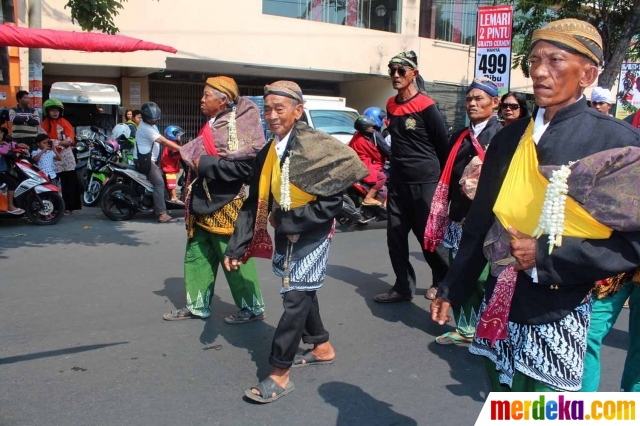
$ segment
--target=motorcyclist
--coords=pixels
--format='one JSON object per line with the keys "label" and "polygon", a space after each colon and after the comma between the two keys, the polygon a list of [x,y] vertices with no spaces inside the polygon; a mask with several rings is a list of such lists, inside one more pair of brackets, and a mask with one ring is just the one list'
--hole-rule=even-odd
{"label": "motorcyclist", "polygon": [[378,107],[373,106],[368,108],[364,111],[363,115],[367,116],[371,118],[376,122],[376,126],[374,126],[374,129],[381,133],[387,145],[390,149],[390,145],[391,141],[390,138],[390,134],[387,128],[388,123],[388,119],[385,111]]}
{"label": "motorcyclist", "polygon": [[387,177],[383,171],[386,159],[390,156],[390,151],[384,142],[382,135],[375,129],[377,121],[368,116],[362,115],[357,118],[354,124],[356,131],[349,145],[358,155],[361,160],[369,170],[370,174],[363,179],[363,183],[372,186],[362,203],[363,206],[379,206],[383,204],[375,198],[377,194],[382,188],[386,182]]}
{"label": "motorcyclist", "polygon": [[16,215],[20,215],[24,213],[24,209],[17,208],[14,204],[14,194],[19,182],[14,177],[10,175],[8,165],[3,157],[9,153],[13,149],[19,148],[28,152],[29,146],[25,144],[13,142],[10,138],[3,135],[2,139],[0,142],[0,184],[7,184],[7,212]]}
{"label": "motorcyclist", "polygon": [[137,160],[136,165],[138,171],[146,175],[153,185],[154,189],[153,195],[154,211],[157,216],[160,223],[165,223],[175,221],[171,216],[167,214],[165,202],[164,180],[162,171],[157,164],[160,152],[160,146],[163,145],[174,150],[179,150],[180,146],[174,142],[166,138],[160,134],[156,124],[161,119],[161,111],[157,104],[153,102],[145,102],[141,108],[142,120],[139,125],[136,134],[136,148],[134,151],[134,158]]}

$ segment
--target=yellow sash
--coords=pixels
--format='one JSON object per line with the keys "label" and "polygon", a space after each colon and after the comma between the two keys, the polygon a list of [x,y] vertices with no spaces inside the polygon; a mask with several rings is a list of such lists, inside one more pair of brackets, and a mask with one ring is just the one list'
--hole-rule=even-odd
{"label": "yellow sash", "polygon": [[[545,198],[546,189],[549,182],[538,170],[538,163],[535,143],[533,137],[533,128],[534,120],[532,119],[518,146],[511,162],[506,176],[493,209],[494,213],[505,229],[510,226],[527,235],[532,235],[538,224]],[[591,217],[589,213],[572,198],[568,197],[566,203],[564,229],[562,235],[574,237],[594,239],[606,239],[611,235],[612,229],[600,223]]]}
{"label": "yellow sash", "polygon": [[[281,175],[280,162],[277,155],[274,141],[272,141],[265,163],[262,169],[259,184],[259,199],[264,200],[269,200],[269,191],[273,194],[275,201],[280,205],[281,197]],[[291,209],[301,207],[317,199],[317,197],[309,194],[303,191],[291,183],[290,184]]]}

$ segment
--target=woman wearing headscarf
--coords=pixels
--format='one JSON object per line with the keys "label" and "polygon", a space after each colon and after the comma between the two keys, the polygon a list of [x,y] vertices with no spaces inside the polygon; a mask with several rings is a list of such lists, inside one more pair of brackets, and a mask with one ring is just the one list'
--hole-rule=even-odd
{"label": "woman wearing headscarf", "polygon": [[56,161],[55,166],[57,175],[60,179],[62,194],[66,208],[65,215],[71,215],[74,210],[80,210],[82,207],[82,196],[83,188],[79,181],[76,171],[76,165],[75,158],[73,154],[73,146],[75,143],[75,134],[72,125],[63,117],[64,107],[62,103],[55,99],[49,99],[43,103],[43,110],[45,117],[41,125],[42,127],[53,143],[54,149],[58,149],[63,161]]}

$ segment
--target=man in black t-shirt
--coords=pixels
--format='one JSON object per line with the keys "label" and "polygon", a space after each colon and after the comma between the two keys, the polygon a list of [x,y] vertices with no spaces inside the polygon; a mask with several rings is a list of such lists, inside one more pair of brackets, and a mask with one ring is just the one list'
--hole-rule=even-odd
{"label": "man in black t-shirt", "polygon": [[[388,215],[387,240],[391,262],[396,276],[395,284],[389,292],[375,296],[374,301],[382,303],[410,301],[415,294],[416,286],[416,275],[409,259],[408,233],[412,231],[422,247],[424,234],[432,199],[439,179],[441,166],[445,163],[448,153],[448,137],[443,117],[432,99],[425,94],[424,82],[418,71],[416,54],[412,51],[400,53],[389,61],[389,71],[394,89],[398,90],[398,95],[390,98],[387,104],[388,126],[391,137],[391,177],[388,186]],[[444,277],[448,270],[446,255],[439,247],[434,253],[423,249],[423,254],[432,271],[432,289],[428,291],[433,299],[438,284]]]}

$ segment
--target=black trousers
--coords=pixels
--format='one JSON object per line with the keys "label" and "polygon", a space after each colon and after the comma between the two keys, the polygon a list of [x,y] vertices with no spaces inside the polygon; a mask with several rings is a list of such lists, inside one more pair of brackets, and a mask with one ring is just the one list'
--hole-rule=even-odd
{"label": "black trousers", "polygon": [[293,290],[284,294],[283,302],[284,310],[273,339],[272,350],[269,359],[270,364],[276,367],[286,369],[290,368],[292,364],[301,340],[308,344],[319,344],[328,342],[329,334],[324,328],[319,312],[319,306],[316,291],[297,291]]}
{"label": "black trousers", "polygon": [[416,275],[409,259],[409,246],[408,237],[410,230],[415,235],[422,249],[423,255],[432,272],[432,283],[437,286],[444,278],[448,270],[448,254],[442,246],[438,246],[435,252],[426,251],[423,247],[424,233],[430,210],[431,203],[437,184],[399,184],[389,183],[388,188],[388,206],[387,241],[390,259],[396,278],[393,290],[404,296],[414,296],[416,289]]}
{"label": "black trousers", "polygon": [[75,170],[73,171],[67,171],[58,173],[57,175],[60,180],[62,195],[65,205],[65,209],[70,211],[79,210],[82,208],[82,197],[83,189]]}

